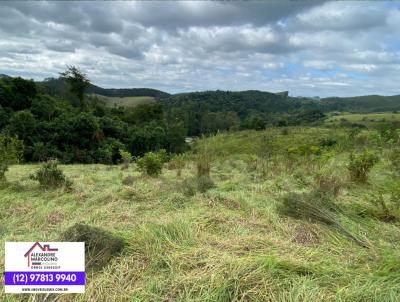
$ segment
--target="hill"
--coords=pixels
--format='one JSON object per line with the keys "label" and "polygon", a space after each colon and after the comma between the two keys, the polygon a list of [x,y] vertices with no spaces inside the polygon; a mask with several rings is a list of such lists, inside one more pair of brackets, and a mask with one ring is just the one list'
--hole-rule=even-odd
{"label": "hill", "polygon": [[[0,220],[2,241],[28,241],[34,238],[45,238],[49,241],[57,241],[72,228],[76,231],[75,238],[82,238],[91,244],[86,263],[86,292],[81,295],[36,296],[37,301],[52,301],[59,298],[66,302],[93,301],[273,301],[281,302],[299,301],[393,301],[397,301],[400,294],[399,269],[400,247],[397,243],[399,236],[399,211],[395,200],[391,201],[392,194],[398,194],[398,184],[391,174],[393,167],[385,156],[370,170],[368,184],[351,181],[348,169],[349,154],[367,146],[370,150],[382,155],[391,152],[391,146],[375,140],[376,132],[364,131],[355,139],[345,129],[304,128],[294,127],[283,133],[280,129],[273,129],[222,134],[199,140],[194,148],[196,155],[186,154],[184,167],[180,176],[174,170],[164,169],[159,177],[149,177],[138,172],[136,163],[123,170],[120,166],[96,165],[66,165],[60,167],[73,183],[70,189],[45,190],[27,176],[35,172],[39,165],[14,165],[7,174],[8,185],[0,190]],[[196,185],[198,163],[206,157],[198,157],[205,149],[210,169],[211,186],[199,189]],[[0,301],[27,301],[23,295],[7,295],[0,291]],[[113,250],[107,243],[124,241],[122,252]],[[292,210],[301,212],[300,217],[284,209],[293,202]],[[336,140],[336,145],[320,144],[328,138]],[[320,151],[311,154],[295,153],[307,149],[318,151],[317,145]],[[385,208],[396,213],[393,217],[385,214]],[[86,223],[87,228],[73,228],[78,224]],[[0,253],[4,253],[4,245],[0,245]],[[266,152],[265,146],[271,147],[271,152]],[[4,271],[4,265],[1,261],[0,268]],[[131,184],[125,181],[130,176]]]}
{"label": "hill", "polygon": [[356,113],[360,113],[379,112],[400,110],[400,95],[389,96],[371,95],[365,96],[349,97],[343,98],[335,97],[325,98],[321,99],[318,103],[324,111],[347,111]]}
{"label": "hill", "polygon": [[[94,94],[109,97],[151,97],[157,99],[165,98],[171,96],[168,93],[154,89],[146,88],[125,88],[127,89],[104,88],[91,84],[86,91],[87,94]],[[74,98],[69,94],[67,85],[62,80],[53,78],[48,78],[43,81],[38,83],[46,93],[55,96],[61,96],[67,98]]]}
{"label": "hill", "polygon": [[290,98],[285,95],[261,91],[253,90],[233,92],[216,90],[216,91],[193,92],[189,93],[177,94],[163,100],[168,107],[177,108],[175,107],[185,106],[189,103],[194,105],[202,107],[214,112],[218,111],[222,108],[227,111],[236,111],[240,117],[245,116],[251,110],[257,111],[265,113],[270,112],[287,112],[291,110],[300,108],[302,106],[303,102],[293,98]]}
{"label": "hill", "polygon": [[234,92],[233,91],[213,91],[197,92],[177,94],[165,99],[161,100],[168,120],[178,120],[183,121],[184,125],[188,130],[188,135],[198,135],[206,133],[213,133],[220,130],[237,129],[263,129],[266,124],[287,124],[292,125],[304,122],[313,122],[323,117],[323,114],[319,111],[316,103],[306,99],[288,97],[286,93],[280,94],[254,90]]}
{"label": "hill", "polygon": [[110,88],[102,88],[92,84],[87,90],[87,93],[92,93],[104,96],[113,97],[152,97],[155,99],[160,99],[165,98],[170,96],[170,94],[159,90],[147,88],[124,88],[120,89]]}

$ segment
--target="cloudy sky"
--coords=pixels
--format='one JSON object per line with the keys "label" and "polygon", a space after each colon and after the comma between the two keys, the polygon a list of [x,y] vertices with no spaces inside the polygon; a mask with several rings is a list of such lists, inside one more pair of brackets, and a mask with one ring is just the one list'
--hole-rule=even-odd
{"label": "cloudy sky", "polygon": [[95,84],[105,87],[151,87],[174,93],[178,92],[200,90],[240,90],[255,89],[269,91],[289,90],[291,95],[316,96],[380,94],[389,95],[400,94],[400,2],[350,2],[346,1],[326,2],[307,1],[233,2],[175,2],[0,2],[0,73],[40,80],[47,77],[55,77],[69,65],[75,65],[81,68]]}

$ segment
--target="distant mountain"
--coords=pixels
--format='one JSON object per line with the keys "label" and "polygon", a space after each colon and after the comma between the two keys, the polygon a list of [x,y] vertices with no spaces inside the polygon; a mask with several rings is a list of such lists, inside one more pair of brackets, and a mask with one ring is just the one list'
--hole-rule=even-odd
{"label": "distant mountain", "polygon": [[240,91],[211,91],[184,93],[173,95],[162,100],[168,108],[187,106],[208,108],[206,109],[213,112],[222,111],[234,111],[240,116],[245,116],[251,111],[255,111],[264,113],[273,112],[286,112],[300,108],[306,102],[293,98],[288,97],[286,93],[274,93],[256,90]]}
{"label": "distant mountain", "polygon": [[92,93],[110,97],[133,97],[133,96],[137,97],[148,96],[153,97],[157,99],[165,98],[170,96],[170,94],[159,90],[148,88],[126,88],[118,89],[112,88],[106,89],[108,88],[102,88],[95,85],[91,85],[87,90],[87,93]]}
{"label": "distant mountain", "polygon": [[366,96],[348,97],[341,98],[337,97],[323,98],[317,102],[321,107],[322,111],[345,111],[361,113],[378,112],[391,111],[400,110],[400,95],[389,96],[371,95]]}
{"label": "distant mountain", "polygon": [[[170,94],[159,90],[147,88],[125,88],[121,89],[109,88],[104,88],[91,84],[86,92],[89,94],[95,94],[110,97],[152,97],[156,99],[166,98],[170,96]],[[68,88],[65,82],[59,79],[53,78],[48,78],[43,81],[38,83],[46,92],[52,95],[60,95],[65,97],[69,96]]]}
{"label": "distant mountain", "polygon": [[[178,107],[202,107],[213,112],[224,110],[225,111],[234,111],[240,116],[244,116],[248,115],[250,111],[257,111],[266,114],[276,112],[290,112],[302,108],[320,109],[324,112],[335,111],[345,111],[359,113],[379,112],[390,111],[400,111],[400,95],[388,96],[373,95],[350,97],[309,98],[305,97],[290,97],[288,91],[274,93],[254,90],[244,91],[210,91],[170,94],[159,90],[148,88],[124,88],[120,89],[110,88],[103,88],[92,84],[87,90],[87,94],[94,94],[111,98],[121,97],[150,97],[163,102],[166,107],[170,109]],[[59,79],[53,78],[48,78],[41,82],[37,82],[38,86],[46,93],[63,97],[72,100],[75,98],[70,93],[66,83]],[[0,74],[0,78],[12,78],[7,75]]]}

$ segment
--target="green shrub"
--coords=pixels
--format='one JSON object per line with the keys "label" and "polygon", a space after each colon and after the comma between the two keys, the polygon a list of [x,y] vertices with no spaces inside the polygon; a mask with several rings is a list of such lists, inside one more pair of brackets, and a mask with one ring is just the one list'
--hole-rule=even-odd
{"label": "green shrub", "polygon": [[203,193],[216,186],[212,180],[209,176],[203,175],[204,176],[196,177],[192,177],[184,179],[180,184],[180,189],[183,194],[188,197],[193,196],[198,192],[199,192]]}
{"label": "green shrub", "polygon": [[210,175],[211,169],[211,157],[208,152],[203,152],[197,155],[196,167],[197,169],[196,182],[197,190],[200,192],[205,192],[212,187],[214,187],[214,184],[212,180]]}
{"label": "green shrub", "polygon": [[392,149],[390,155],[389,153],[389,158],[392,170],[396,176],[400,176],[400,148],[398,147]]}
{"label": "green shrub", "polygon": [[164,149],[160,149],[160,150],[156,152],[157,156],[161,162],[163,164],[167,162],[168,162],[169,158],[169,156],[166,150]]}
{"label": "green shrub", "polygon": [[132,176],[128,176],[126,177],[122,180],[122,184],[125,185],[129,186],[133,184],[134,180],[134,177]]}
{"label": "green shrub", "polygon": [[196,163],[197,173],[197,177],[206,176],[210,176],[211,167],[211,163],[210,156],[206,153],[204,152],[197,155]]}
{"label": "green shrub", "polygon": [[41,166],[34,174],[30,176],[31,179],[38,181],[41,186],[47,188],[55,188],[64,186],[69,187],[73,184],[64,174],[62,170],[58,168],[58,160],[49,160],[41,165]]}
{"label": "green shrub", "polygon": [[197,187],[198,191],[203,193],[212,188],[216,186],[215,185],[211,178],[209,176],[203,175],[204,176],[197,177]]}
{"label": "green shrub", "polygon": [[123,169],[127,169],[128,168],[130,163],[132,159],[132,157],[131,153],[125,150],[121,149],[120,148],[119,153],[120,154],[122,161],[123,165]]}
{"label": "green shrub", "polygon": [[186,160],[185,155],[181,154],[177,154],[179,155],[175,155],[170,161],[170,163],[169,167],[173,169],[176,169],[176,173],[177,177],[181,177],[182,169],[184,169],[186,165]]}
{"label": "green shrub", "polygon": [[337,144],[337,140],[333,138],[324,138],[319,141],[319,146],[324,147],[331,147]]}
{"label": "green shrub", "polygon": [[344,184],[346,180],[344,177],[336,172],[336,171],[329,170],[325,171],[321,171],[315,175],[315,179],[317,186],[318,189],[321,193],[330,195],[335,197],[339,195],[340,191]]}
{"label": "green shrub", "polygon": [[5,179],[5,173],[8,169],[10,165],[18,163],[22,156],[23,150],[23,142],[15,138],[3,135],[0,134],[0,182],[3,182]]}
{"label": "green shrub", "polygon": [[288,154],[291,155],[298,155],[305,156],[316,155],[320,155],[321,153],[321,148],[317,146],[304,144],[296,147],[291,147],[287,149]]}
{"label": "green shrub", "polygon": [[376,193],[370,194],[366,199],[377,208],[379,212],[375,217],[386,222],[391,222],[395,221],[399,218],[400,210],[400,184],[397,182],[390,186],[380,190]]}
{"label": "green shrub", "polygon": [[137,164],[141,172],[146,174],[147,175],[154,177],[158,176],[162,171],[163,163],[157,153],[149,152],[144,155],[144,156],[137,159]]}
{"label": "green shrub", "polygon": [[112,258],[121,252],[125,245],[123,240],[107,231],[97,227],[93,227],[83,224],[75,224],[63,232],[60,239],[61,241],[76,242],[85,242],[85,264],[87,269],[100,269],[106,265]]}
{"label": "green shrub", "polygon": [[379,161],[379,157],[375,154],[367,150],[362,153],[358,154],[350,154],[348,168],[351,178],[355,181],[362,182],[366,182],[368,179],[368,175],[372,167]]}
{"label": "green shrub", "polygon": [[281,135],[287,136],[288,134],[289,136],[289,130],[287,128],[283,128],[281,131]]}
{"label": "green shrub", "polygon": [[379,209],[380,213],[377,215],[380,220],[387,221],[394,221],[396,218],[392,213],[390,206],[386,200],[385,199],[382,193],[378,193],[380,194],[372,194],[367,200],[372,204]]}
{"label": "green shrub", "polygon": [[190,197],[195,195],[197,191],[197,188],[196,179],[197,178],[191,177],[183,180],[180,184],[180,189],[185,196]]}

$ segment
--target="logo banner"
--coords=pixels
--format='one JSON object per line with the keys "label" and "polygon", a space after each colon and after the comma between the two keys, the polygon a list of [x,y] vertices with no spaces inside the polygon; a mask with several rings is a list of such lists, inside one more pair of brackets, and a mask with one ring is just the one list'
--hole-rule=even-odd
{"label": "logo banner", "polygon": [[5,242],[5,271],[4,280],[6,293],[83,293],[85,286],[85,261],[84,242]]}

